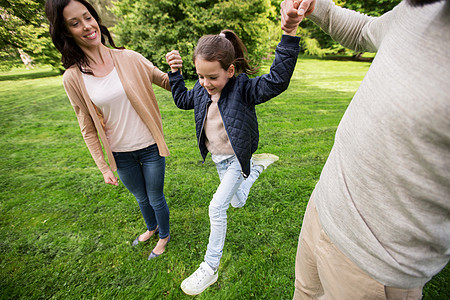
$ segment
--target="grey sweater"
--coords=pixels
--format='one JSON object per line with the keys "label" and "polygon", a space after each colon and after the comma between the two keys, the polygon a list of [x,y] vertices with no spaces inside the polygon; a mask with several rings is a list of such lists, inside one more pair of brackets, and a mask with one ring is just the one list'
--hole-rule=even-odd
{"label": "grey sweater", "polygon": [[322,226],[333,242],[341,251],[361,268],[384,285],[403,288],[412,288],[421,286],[446,265],[450,256],[450,1],[443,1],[421,7],[413,7],[404,1],[391,11],[380,17],[374,18],[335,6],[331,0],[318,0],[313,14],[310,18],[342,45],[356,50],[377,52],[375,59],[344,115],[337,129],[334,145],[316,187],[314,197]]}

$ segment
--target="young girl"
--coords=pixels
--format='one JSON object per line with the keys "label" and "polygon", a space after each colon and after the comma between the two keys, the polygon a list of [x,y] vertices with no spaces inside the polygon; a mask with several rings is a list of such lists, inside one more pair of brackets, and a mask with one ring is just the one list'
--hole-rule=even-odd
{"label": "young girl", "polygon": [[[103,175],[105,183],[118,186],[118,181],[113,172],[117,169],[119,176],[124,184],[136,198],[148,230],[134,240],[133,246],[148,240],[159,231],[159,240],[148,259],[157,257],[164,252],[166,244],[170,241],[169,222],[169,210],[163,192],[165,165],[165,157],[170,154],[164,140],[161,117],[152,87],[152,82],[164,88],[170,90],[167,74],[163,73],[141,55],[133,51],[121,49],[111,49],[105,46],[105,36],[109,41],[110,45],[116,48],[107,27],[103,26],[97,13],[91,5],[84,0],[47,0],[45,8],[50,25],[50,32],[53,42],[62,55],[63,66],[67,69],[63,77],[64,87],[77,116],[83,137],[94,160]],[[107,155],[110,166],[106,163],[100,142],[99,135]]]}
{"label": "young girl", "polygon": [[179,70],[182,66],[182,60],[177,50],[171,51],[165,56],[171,68],[169,76],[173,97],[177,106],[182,109],[194,109],[198,143],[203,160],[209,151],[216,166],[221,182],[209,205],[210,227],[209,241],[204,260],[193,274],[182,282],[181,287],[186,294],[193,295],[199,294],[218,279],[218,269],[224,245],[227,227],[227,218],[226,213],[230,203],[234,207],[241,207],[245,204],[250,188],[262,171],[279,158],[271,154],[255,155],[251,155],[257,150],[259,136],[255,105],[265,102],[286,90],[295,67],[299,50],[299,38],[295,36],[296,28],[283,36],[276,50],[276,55],[269,74],[250,79],[247,75],[254,73],[254,69],[248,64],[246,47],[233,31],[223,30],[219,35],[208,35],[200,38],[193,55],[194,62],[199,79],[192,90],[187,90],[182,76]]}

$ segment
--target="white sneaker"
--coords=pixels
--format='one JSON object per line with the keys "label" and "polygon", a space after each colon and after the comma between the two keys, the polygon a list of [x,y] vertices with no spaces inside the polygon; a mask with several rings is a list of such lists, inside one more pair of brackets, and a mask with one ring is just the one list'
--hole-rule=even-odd
{"label": "white sneaker", "polygon": [[254,154],[252,157],[252,161],[254,165],[261,166],[263,167],[263,170],[267,169],[268,166],[273,163],[279,160],[279,157],[275,155],[267,153],[262,153],[264,154]]}
{"label": "white sneaker", "polygon": [[197,270],[190,276],[184,280],[181,284],[181,288],[185,294],[190,295],[197,295],[201,293],[208,287],[217,281],[218,277],[218,272],[214,272],[212,268],[205,262],[202,262]]}

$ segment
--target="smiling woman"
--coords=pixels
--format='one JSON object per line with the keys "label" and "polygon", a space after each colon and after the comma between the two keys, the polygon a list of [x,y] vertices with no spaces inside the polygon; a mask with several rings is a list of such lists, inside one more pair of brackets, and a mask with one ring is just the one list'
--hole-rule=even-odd
{"label": "smiling woman", "polygon": [[101,42],[99,38],[98,32],[100,31],[97,21],[92,16],[85,6],[79,2],[75,1],[71,1],[63,10],[63,14],[66,25],[70,35],[79,46],[85,52],[92,48],[98,47]]}
{"label": "smiling woman", "polygon": [[[141,55],[133,51],[117,48],[107,28],[103,25],[95,9],[85,0],[46,0],[46,13],[50,23],[50,32],[56,48],[61,52],[63,65],[67,69],[63,77],[64,88],[75,111],[84,140],[95,162],[103,175],[105,183],[117,186],[119,182],[114,173],[116,169],[121,180],[130,192],[135,196],[148,229],[134,240],[133,246],[148,240],[159,232],[160,239],[149,255],[149,259],[157,257],[163,253],[167,244],[170,240],[169,209],[163,192],[165,168],[165,157],[170,154],[164,139],[161,116],[152,87],[152,83],[170,91],[168,76]],[[114,50],[105,45],[105,37],[107,38]],[[103,153],[102,144],[107,155],[109,164],[107,163]]]}
{"label": "smiling woman", "polygon": [[[65,69],[75,64],[81,69],[82,66],[88,66],[89,62],[85,54],[72,36],[72,33],[68,26],[76,25],[76,22],[68,23],[69,18],[81,17],[76,15],[66,16],[63,13],[69,13],[69,10],[65,11],[66,6],[80,5],[84,7],[81,19],[91,18],[92,22],[96,23],[97,36],[100,36],[100,40],[102,44],[106,44],[106,39],[113,48],[117,48],[108,29],[103,25],[99,16],[91,4],[83,0],[76,1],[64,0],[54,0],[46,2],[46,14],[50,24],[50,32],[54,45],[62,55],[62,62]],[[71,14],[76,13],[76,11],[72,11]]]}

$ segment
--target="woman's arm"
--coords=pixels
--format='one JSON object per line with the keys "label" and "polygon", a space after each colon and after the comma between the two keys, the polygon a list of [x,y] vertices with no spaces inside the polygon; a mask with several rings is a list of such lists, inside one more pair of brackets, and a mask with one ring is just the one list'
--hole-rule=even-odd
{"label": "woman's arm", "polygon": [[167,75],[168,74],[163,72],[154,65],[154,64],[139,53],[133,51],[135,56],[134,55],[135,59],[137,57],[136,63],[140,63],[143,67],[145,71],[149,74],[151,82],[169,91],[171,90],[170,87],[169,80]]}
{"label": "woman's arm", "polygon": [[94,161],[102,173],[106,183],[117,185],[117,178],[113,175],[109,166],[106,162],[95,125],[88,111],[83,108],[81,104],[83,100],[82,99],[81,93],[75,86],[74,82],[67,77],[71,77],[66,70],[63,80],[64,87],[74,110],[76,115],[83,138]]}
{"label": "woman's arm", "polygon": [[155,66],[152,73],[153,75],[152,82],[161,87],[169,91],[171,91],[168,75],[160,70],[156,67]]}

